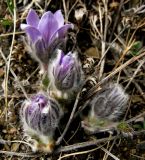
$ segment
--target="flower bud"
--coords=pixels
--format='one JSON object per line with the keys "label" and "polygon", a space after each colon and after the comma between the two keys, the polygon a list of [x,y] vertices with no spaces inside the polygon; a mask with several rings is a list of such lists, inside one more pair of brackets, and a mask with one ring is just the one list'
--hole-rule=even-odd
{"label": "flower bud", "polygon": [[128,96],[124,91],[120,85],[111,83],[103,88],[95,94],[93,98],[86,104],[89,108],[90,106],[90,110],[88,115],[82,123],[82,125],[87,131],[94,132],[106,130],[113,128],[116,126],[116,122],[118,122],[120,118],[120,117],[126,109],[127,108]]}
{"label": "flower bud", "polygon": [[43,146],[44,150],[46,149],[49,153],[51,149],[49,147],[50,143],[52,147],[53,136],[57,127],[61,116],[61,112],[60,107],[56,100],[46,96],[46,95],[42,93],[35,94],[37,95],[32,96],[30,100],[26,100],[23,104],[20,111],[21,118],[23,125],[24,130],[28,136],[32,137],[32,139],[35,139],[37,143],[37,149],[35,150],[39,149],[39,146]]}
{"label": "flower bud", "polygon": [[53,88],[58,89],[56,90],[63,92],[61,93],[65,93],[69,95],[73,93],[77,93],[81,87],[82,85],[83,78],[83,74],[80,63],[79,61],[76,53],[72,53],[70,52],[65,55],[64,54],[61,50],[56,50],[58,51],[56,59],[54,60],[52,64],[52,68],[50,70],[50,78],[52,85],[53,83]]}

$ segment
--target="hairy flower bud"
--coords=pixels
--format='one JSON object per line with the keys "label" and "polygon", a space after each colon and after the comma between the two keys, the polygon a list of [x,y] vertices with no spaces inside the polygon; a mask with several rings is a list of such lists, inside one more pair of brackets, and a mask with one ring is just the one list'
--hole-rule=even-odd
{"label": "hairy flower bud", "polygon": [[53,14],[50,10],[42,15],[41,19],[40,20],[36,12],[32,9],[31,9],[28,14],[26,18],[26,20],[27,24],[21,24],[21,29],[25,31],[27,35],[28,39],[28,46],[30,51],[32,55],[40,64],[43,68],[41,69],[46,70],[48,67],[49,60],[53,55],[54,50],[58,47],[65,37],[67,32],[69,28],[73,28],[73,25],[71,24],[65,24],[64,26],[64,19],[60,9]]}
{"label": "hairy flower bud", "polygon": [[64,54],[61,50],[56,50],[58,51],[56,59],[54,60],[52,64],[52,68],[50,70],[50,79],[53,85],[53,88],[56,88],[57,90],[67,94],[70,94],[76,92],[80,89],[82,85],[83,75],[82,71],[81,66],[76,53],[72,53],[70,52],[65,55]]}
{"label": "hairy flower bud", "polygon": [[117,120],[118,122],[120,117],[126,109],[127,108],[128,96],[129,95],[125,94],[121,86],[117,84],[113,84],[111,83],[103,88],[99,91],[94,96],[86,105],[91,108],[90,109],[88,116],[82,123],[82,127],[83,126],[85,130],[92,132],[96,132],[110,129],[115,127]]}
{"label": "hairy flower bud", "polygon": [[20,112],[21,118],[23,125],[24,130],[26,133],[28,135],[37,141],[36,151],[41,146],[40,150],[41,149],[50,152],[51,148],[49,148],[50,143],[52,146],[53,136],[55,131],[58,125],[61,115],[61,111],[59,105],[56,100],[46,96],[46,95],[42,93],[37,93],[39,94],[34,95],[29,101],[27,100],[24,102],[21,108]]}

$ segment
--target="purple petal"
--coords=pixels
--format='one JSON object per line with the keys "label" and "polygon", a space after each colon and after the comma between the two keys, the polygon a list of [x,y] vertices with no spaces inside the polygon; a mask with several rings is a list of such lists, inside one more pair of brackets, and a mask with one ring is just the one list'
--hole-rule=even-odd
{"label": "purple petal", "polygon": [[63,65],[61,70],[60,71],[60,75],[63,75],[65,78],[66,74],[72,74],[70,72],[72,71],[73,67],[73,63],[71,63]]}
{"label": "purple petal", "polygon": [[57,76],[60,70],[62,60],[64,56],[64,53],[60,50],[58,49],[57,57],[54,64],[53,68],[53,72],[54,76],[58,77]]}
{"label": "purple petal", "polygon": [[62,61],[62,64],[60,65],[64,66],[64,68],[70,67],[74,65],[74,58],[71,56],[65,55]]}
{"label": "purple petal", "polygon": [[[38,108],[34,110],[31,116],[29,116],[30,121],[29,119],[30,122],[30,125],[33,129],[38,130],[39,130],[39,126],[40,116],[41,113],[40,108]],[[36,103],[35,105],[37,105]]]}
{"label": "purple petal", "polygon": [[39,18],[36,12],[32,9],[31,8],[27,16],[26,20],[27,24],[37,28],[39,22]]}
{"label": "purple petal", "polygon": [[74,71],[71,70],[73,69],[71,66],[71,69],[69,65],[69,68],[67,65],[68,69],[66,69],[66,68],[61,66],[61,68],[56,78],[55,78],[57,86],[59,89],[66,89],[71,88],[74,82]]}
{"label": "purple petal", "polygon": [[68,30],[68,29],[73,28],[73,24],[67,24],[63,26],[57,31],[60,38],[64,37],[66,34]]}
{"label": "purple petal", "polygon": [[25,24],[21,24],[20,27],[23,31],[24,30],[28,27],[30,27],[30,25]]}
{"label": "purple petal", "polygon": [[49,57],[47,56],[49,56],[47,51],[46,50],[45,45],[43,39],[38,39],[36,43],[35,42],[36,53],[37,57],[43,62],[41,63],[48,63],[48,61]]}
{"label": "purple petal", "polygon": [[58,54],[57,60],[54,67],[55,69],[53,70],[55,70],[54,74],[57,78],[57,76],[60,77],[58,76],[64,77],[70,69],[71,68],[72,68],[74,64],[74,60],[72,56],[73,55],[64,55],[64,53],[60,50],[59,49],[60,52]]}
{"label": "purple petal", "polygon": [[58,23],[58,26],[59,28],[63,26],[64,24],[64,20],[61,10],[59,10],[55,12],[54,15],[54,16]]}
{"label": "purple petal", "polygon": [[64,54],[61,50],[59,60],[59,64],[61,64],[65,55]]}
{"label": "purple petal", "polygon": [[59,29],[57,30],[56,31],[52,36],[50,39],[50,43],[49,41],[50,44],[53,43],[53,42],[56,38],[61,39],[61,38],[65,38],[65,37],[67,33],[68,29],[73,28],[73,25],[71,24],[67,24],[63,26]]}
{"label": "purple petal", "polygon": [[72,56],[65,55],[62,61],[63,66],[64,65],[66,65],[71,64],[69,63],[74,61],[74,60]]}
{"label": "purple petal", "polygon": [[41,33],[35,28],[30,26],[26,28],[25,29],[28,36],[32,41],[32,43],[36,42],[38,39],[42,39]]}
{"label": "purple petal", "polygon": [[55,69],[58,70],[57,73],[56,75],[59,80],[62,80],[68,75],[73,73],[71,73],[73,68],[73,63],[69,63],[65,64],[64,63],[59,66],[59,69]]}
{"label": "purple petal", "polygon": [[62,85],[64,89],[68,89],[72,87],[74,82],[74,74],[73,73],[69,73],[69,75],[68,73],[64,79],[63,78]]}
{"label": "purple petal", "polygon": [[50,37],[52,37],[52,36],[57,29],[58,31],[58,24],[55,18],[54,19],[54,15],[49,11],[45,13],[42,17],[38,25],[38,28],[41,33],[42,34],[46,44],[48,45]]}

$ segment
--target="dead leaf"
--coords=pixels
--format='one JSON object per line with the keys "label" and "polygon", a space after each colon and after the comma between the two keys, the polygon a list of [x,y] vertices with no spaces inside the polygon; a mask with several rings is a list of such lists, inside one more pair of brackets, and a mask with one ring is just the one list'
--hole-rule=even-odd
{"label": "dead leaf", "polygon": [[86,8],[81,8],[76,10],[75,11],[75,19],[80,22],[80,20],[81,22],[83,18],[87,11]]}
{"label": "dead leaf", "polygon": [[95,58],[100,59],[100,54],[99,50],[95,47],[91,47],[85,51],[85,53],[87,56]]}

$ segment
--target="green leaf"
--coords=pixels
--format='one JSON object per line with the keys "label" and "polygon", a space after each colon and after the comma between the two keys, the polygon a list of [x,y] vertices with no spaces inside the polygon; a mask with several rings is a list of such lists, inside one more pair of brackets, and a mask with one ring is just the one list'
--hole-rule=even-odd
{"label": "green leaf", "polygon": [[132,56],[133,55],[135,56],[138,55],[139,50],[142,48],[142,42],[140,41],[136,41],[133,45],[131,49]]}
{"label": "green leaf", "polygon": [[8,8],[11,14],[13,15],[14,9],[14,5],[13,0],[6,0]]}
{"label": "green leaf", "polygon": [[49,80],[47,76],[45,76],[42,81],[42,83],[45,89],[46,88],[47,88],[49,84]]}
{"label": "green leaf", "polygon": [[117,125],[117,129],[123,132],[127,133],[132,131],[132,128],[128,125],[130,124],[128,124],[124,121],[123,121],[119,122],[119,124]]}
{"label": "green leaf", "polygon": [[4,26],[11,26],[13,23],[11,20],[7,19],[0,19],[0,23]]}

